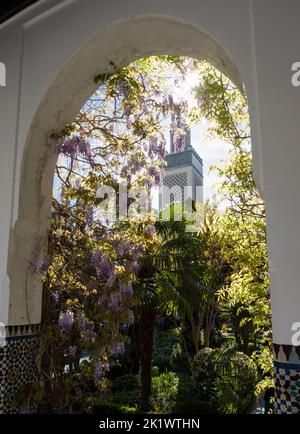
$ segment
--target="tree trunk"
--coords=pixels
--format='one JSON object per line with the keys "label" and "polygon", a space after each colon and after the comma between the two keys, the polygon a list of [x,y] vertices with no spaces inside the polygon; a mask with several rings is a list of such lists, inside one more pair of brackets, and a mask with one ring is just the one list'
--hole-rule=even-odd
{"label": "tree trunk", "polygon": [[139,332],[140,338],[140,355],[141,377],[141,386],[140,407],[140,411],[144,413],[149,411],[150,407],[151,386],[152,378],[151,370],[152,364],[152,360],[154,331],[155,313],[155,309],[148,307],[141,312],[140,323],[140,328]]}
{"label": "tree trunk", "polygon": [[132,327],[130,335],[131,343],[131,361],[132,359],[130,371],[133,375],[138,375],[140,370],[140,348],[139,339],[140,341],[139,332],[139,324],[135,323]]}

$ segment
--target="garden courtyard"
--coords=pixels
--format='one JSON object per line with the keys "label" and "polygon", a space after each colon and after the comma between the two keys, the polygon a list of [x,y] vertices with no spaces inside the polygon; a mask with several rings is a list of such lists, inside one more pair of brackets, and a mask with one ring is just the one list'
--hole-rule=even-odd
{"label": "garden courtyard", "polygon": [[[265,212],[264,204],[253,180],[250,130],[247,97],[244,89],[239,89],[222,73],[205,61],[173,56],[155,56],[142,58],[120,69],[111,63],[109,72],[95,77],[98,88],[84,104],[72,123],[49,138],[49,150],[57,160],[54,179],[51,228],[42,247],[29,267],[43,283],[43,297],[38,380],[25,386],[14,403],[21,412],[64,413],[123,414],[127,413],[184,414],[239,414],[252,411],[255,402],[265,397],[265,413],[273,411],[273,365],[271,351],[271,328]],[[169,205],[162,207],[154,197],[166,180],[166,160],[171,151],[178,156],[187,151],[186,135],[200,124],[210,144],[223,140],[228,149],[227,158],[208,168],[204,184],[212,172],[217,182],[200,202],[193,199],[188,213],[183,201],[171,195]],[[122,201],[124,187],[130,194]]]}

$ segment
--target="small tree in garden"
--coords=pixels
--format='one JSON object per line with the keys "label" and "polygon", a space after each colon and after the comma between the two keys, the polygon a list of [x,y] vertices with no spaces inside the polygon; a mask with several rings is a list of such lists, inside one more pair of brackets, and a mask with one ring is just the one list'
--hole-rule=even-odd
{"label": "small tree in garden", "polygon": [[[171,221],[169,222],[156,222],[154,229],[156,233],[157,241],[157,248],[145,252],[140,261],[141,266],[135,286],[137,295],[140,301],[140,337],[141,349],[140,353],[141,361],[141,411],[149,411],[151,388],[151,369],[155,318],[159,312],[165,312],[170,303],[174,306],[188,303],[192,300],[186,295],[193,290],[193,300],[202,295],[202,287],[196,285],[184,287],[183,283],[188,275],[194,277],[189,279],[189,283],[197,281],[199,266],[193,262],[193,253],[200,250],[200,242],[196,235],[186,231],[187,221]],[[175,212],[173,207],[171,215]]]}
{"label": "small tree in garden", "polygon": [[192,249],[191,253],[196,274],[186,273],[182,281],[182,287],[181,292],[182,298],[185,302],[181,313],[187,320],[190,325],[192,333],[194,348],[194,354],[198,353],[201,346],[210,347],[210,339],[212,331],[216,326],[216,320],[219,314],[219,307],[217,301],[217,294],[218,290],[222,289],[226,280],[230,274],[230,266],[224,252],[223,237],[220,227],[221,218],[217,211],[216,206],[208,203],[204,204],[204,217],[202,226],[197,235],[198,243],[198,249]]}

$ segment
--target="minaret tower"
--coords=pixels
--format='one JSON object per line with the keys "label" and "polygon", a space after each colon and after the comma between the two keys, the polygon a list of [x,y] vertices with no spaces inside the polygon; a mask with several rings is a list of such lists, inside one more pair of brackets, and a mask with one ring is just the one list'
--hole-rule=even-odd
{"label": "minaret tower", "polygon": [[[170,152],[165,158],[167,165],[164,171],[164,175],[163,186],[168,187],[170,194],[163,194],[164,190],[161,190],[159,203],[161,210],[173,202],[180,202],[184,203],[184,191],[185,187],[190,186],[191,196],[193,202],[197,201],[203,203],[203,164],[202,160],[193,147],[191,143],[191,131],[187,126],[184,130],[184,134],[178,139],[184,142],[182,147],[181,145],[181,151],[176,151],[176,142],[177,140],[175,131],[171,128],[170,133]],[[201,191],[200,198],[199,195],[199,191]]]}

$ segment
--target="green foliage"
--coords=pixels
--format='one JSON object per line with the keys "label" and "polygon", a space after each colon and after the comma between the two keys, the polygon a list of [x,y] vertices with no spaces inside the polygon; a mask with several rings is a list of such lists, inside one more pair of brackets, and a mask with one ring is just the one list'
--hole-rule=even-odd
{"label": "green foliage", "polygon": [[182,344],[182,337],[180,341],[173,344],[170,360],[170,365],[172,370],[176,372],[189,373],[190,375],[190,367],[189,362],[188,355]]}
{"label": "green foliage", "polygon": [[140,390],[140,377],[137,375],[128,374],[121,377],[118,377],[113,380],[111,389],[112,397],[112,402],[125,405],[136,408],[139,402]]}
{"label": "green foliage", "polygon": [[188,370],[189,368],[187,357],[185,352],[182,347],[181,340],[181,328],[174,328],[167,330],[160,330],[155,333],[154,347],[153,356],[153,364],[159,368],[161,373],[167,370],[178,371],[184,372]]}
{"label": "green foliage", "polygon": [[255,392],[257,396],[261,396],[266,390],[274,388],[274,365],[272,352],[270,348],[271,344],[269,341],[269,345],[261,348],[252,355],[253,359],[259,368],[261,372],[262,378],[256,386]]}
{"label": "green foliage", "polygon": [[152,383],[152,396],[151,400],[154,411],[158,413],[172,413],[175,407],[178,393],[179,383],[179,377],[173,372],[167,372],[162,374],[158,377],[154,377]]}
{"label": "green foliage", "polygon": [[257,368],[255,364],[250,357],[240,352],[233,353],[233,355],[222,357],[217,361],[217,377],[214,384],[215,388],[214,400],[218,409],[221,413],[231,414],[229,413],[238,414],[245,412],[254,396],[255,387],[258,379]]}
{"label": "green foliage", "polygon": [[270,319],[270,312],[268,268],[266,241],[266,231],[265,208],[252,174],[251,140],[248,107],[246,97],[225,77],[208,64],[202,64],[202,80],[197,92],[200,104],[199,111],[199,117],[203,117],[210,122],[209,135],[213,138],[222,138],[231,144],[230,158],[219,167],[213,167],[219,176],[220,181],[218,187],[219,197],[226,201],[227,208],[225,212],[220,218],[218,229],[219,235],[222,240],[222,249],[223,255],[231,271],[219,289],[217,295],[221,318],[228,326],[232,328],[239,346],[244,351],[249,352],[249,341],[255,342],[259,335],[271,328]]}
{"label": "green foliage", "polygon": [[200,397],[210,401],[217,407],[219,412],[224,413],[243,413],[247,408],[254,395],[254,392],[257,381],[257,369],[256,365],[250,357],[233,349],[228,349],[224,348],[218,349],[204,348],[198,352],[194,358],[192,369],[192,376],[193,382],[199,391]]}
{"label": "green foliage", "polygon": [[218,349],[207,348],[203,348],[195,355],[192,364],[192,379],[194,384],[197,388],[199,392],[200,398],[210,401],[214,395],[214,385],[216,377],[216,362],[220,352]]}
{"label": "green foliage", "polygon": [[[194,387],[190,375],[182,373],[177,373],[169,371],[159,374],[156,366],[152,371],[153,378],[151,404],[152,411],[156,413],[190,413],[194,411],[202,414],[207,412],[211,413],[217,412],[214,406],[208,402],[199,400],[198,390]],[[132,408],[137,408],[138,403],[140,382],[139,376],[129,374],[121,377],[116,378],[112,381],[111,396],[111,402],[118,406],[128,406]]]}
{"label": "green foliage", "polygon": [[161,374],[153,379],[152,397],[151,399],[153,411],[157,413],[198,413],[202,414],[206,413],[216,413],[216,408],[212,403],[199,399],[199,395],[197,387],[194,384],[189,374],[169,371]]}

